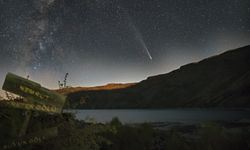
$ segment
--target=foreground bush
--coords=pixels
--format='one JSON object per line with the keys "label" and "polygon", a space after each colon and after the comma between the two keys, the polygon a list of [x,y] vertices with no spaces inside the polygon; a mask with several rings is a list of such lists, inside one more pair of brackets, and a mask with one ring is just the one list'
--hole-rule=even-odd
{"label": "foreground bush", "polygon": [[[75,119],[74,115],[69,113],[65,113],[61,115],[34,114],[31,119],[28,127],[27,134],[31,134],[36,131],[51,127],[58,127],[58,132],[57,136],[46,139],[30,144],[14,147],[14,149],[37,150],[49,150],[47,149],[56,150],[202,150],[246,150],[250,149],[250,125],[246,123],[242,125],[233,125],[226,127],[225,124],[215,123],[204,123],[200,125],[192,126],[187,126],[185,125],[163,130],[158,129],[150,124],[125,125],[120,122],[118,118],[114,118],[110,123],[103,124],[93,123],[88,123],[81,121]],[[0,127],[0,144],[3,144],[4,142],[13,140],[17,135],[19,133],[23,115],[21,111],[1,110],[0,115],[1,122]]]}

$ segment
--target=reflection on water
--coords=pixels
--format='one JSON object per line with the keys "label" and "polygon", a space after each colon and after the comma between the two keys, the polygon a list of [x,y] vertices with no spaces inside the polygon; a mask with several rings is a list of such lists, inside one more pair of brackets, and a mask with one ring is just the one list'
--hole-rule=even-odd
{"label": "reflection on water", "polygon": [[66,112],[72,112],[76,114],[76,118],[80,120],[84,120],[91,121],[95,120],[97,122],[109,122],[113,117],[118,117],[121,122],[126,123],[131,123],[154,122],[174,122],[193,123],[197,123],[205,121],[232,121],[246,119],[250,119],[250,109],[237,109],[239,110],[233,109],[195,109],[163,109],[159,110],[139,109],[108,109],[76,110],[66,110]]}

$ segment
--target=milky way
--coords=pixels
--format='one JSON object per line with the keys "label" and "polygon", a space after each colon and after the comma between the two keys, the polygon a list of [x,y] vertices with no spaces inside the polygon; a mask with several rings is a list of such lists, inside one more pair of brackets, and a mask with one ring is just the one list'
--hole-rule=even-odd
{"label": "milky way", "polygon": [[57,88],[58,80],[63,80],[65,73],[69,72],[68,84],[74,86],[88,86],[104,84],[111,82],[134,82],[142,80],[151,75],[155,75],[168,72],[179,67],[184,64],[199,60],[222,52],[226,50],[248,45],[250,44],[250,9],[249,0],[211,0],[207,1],[201,0],[35,0],[0,0],[0,85],[1,85],[7,72],[12,72],[25,77],[29,75],[31,79],[41,83],[46,86],[52,88]]}

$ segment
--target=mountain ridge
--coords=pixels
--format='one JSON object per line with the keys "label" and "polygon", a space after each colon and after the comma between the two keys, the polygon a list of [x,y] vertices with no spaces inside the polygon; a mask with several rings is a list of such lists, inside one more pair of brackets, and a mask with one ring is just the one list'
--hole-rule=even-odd
{"label": "mountain ridge", "polygon": [[[221,54],[204,59],[198,62],[187,64],[179,68],[168,73],[149,77],[141,82],[135,83],[123,88],[118,88],[106,90],[94,90],[90,91],[84,90],[71,93],[68,93],[70,103],[76,108],[156,108],[179,107],[250,107],[250,95],[247,89],[250,88],[250,45],[236,49],[227,51]],[[86,103],[79,104],[80,100],[84,101]]]}
{"label": "mountain ridge", "polygon": [[104,85],[89,87],[69,87],[56,90],[54,91],[56,91],[63,94],[70,94],[68,93],[83,91],[83,90],[86,91],[102,90],[108,90],[121,89],[129,87],[137,83],[109,83],[105,85]]}

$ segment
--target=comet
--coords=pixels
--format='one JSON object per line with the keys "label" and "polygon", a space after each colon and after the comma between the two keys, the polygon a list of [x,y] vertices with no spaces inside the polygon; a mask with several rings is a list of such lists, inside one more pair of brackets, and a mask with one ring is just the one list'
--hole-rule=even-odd
{"label": "comet", "polygon": [[145,42],[141,33],[137,28],[133,22],[130,16],[127,11],[123,8],[124,9],[122,9],[128,21],[129,25],[130,28],[131,26],[131,30],[132,30],[137,41],[139,42],[143,49],[145,53],[151,61],[152,59],[153,61],[153,58]]}
{"label": "comet", "polygon": [[135,28],[136,32],[135,32],[137,39],[140,43],[144,51],[145,51],[151,61],[153,59],[150,52],[149,51],[147,46],[144,40],[143,39],[143,38],[139,31]]}
{"label": "comet", "polygon": [[130,18],[130,23],[132,26],[132,28],[134,32],[136,39],[138,40],[144,51],[144,53],[145,51],[147,55],[150,60],[152,60],[153,59],[151,54],[143,38],[141,33],[140,32],[136,27],[134,23],[133,23],[131,19]]}

